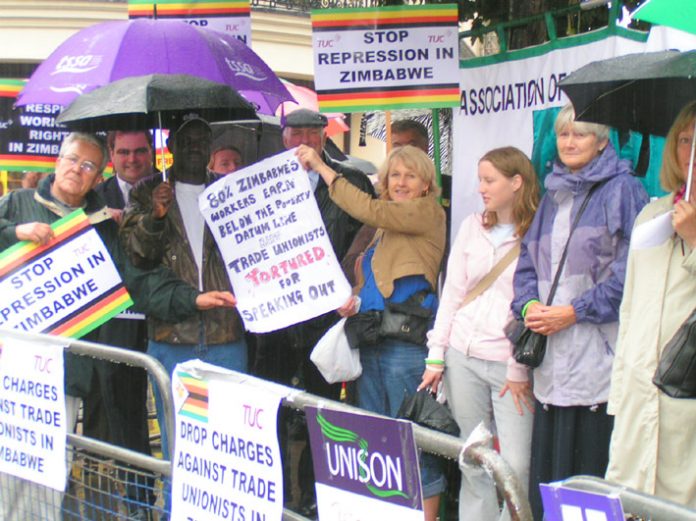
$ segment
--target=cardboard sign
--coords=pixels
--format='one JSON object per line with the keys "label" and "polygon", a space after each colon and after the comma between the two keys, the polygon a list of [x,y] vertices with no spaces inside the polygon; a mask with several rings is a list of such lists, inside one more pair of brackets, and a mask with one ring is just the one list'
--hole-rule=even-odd
{"label": "cardboard sign", "polygon": [[251,46],[251,9],[249,0],[168,0],[128,0],[128,14],[130,19],[140,18],[179,19],[187,23],[231,35],[244,42],[247,46]]}
{"label": "cardboard sign", "polygon": [[310,319],[338,308],[350,297],[351,289],[341,269],[327,234],[306,173],[291,150],[277,155],[225,176],[206,189],[199,198],[199,206],[222,254],[238,302],[237,306],[247,330],[258,333],[272,331]]}
{"label": "cardboard sign", "polygon": [[544,518],[548,521],[624,521],[625,518],[620,498],[616,496],[607,496],[596,493],[563,487],[562,482],[547,484],[540,484],[540,488],[544,510]]}
{"label": "cardboard sign", "polygon": [[62,105],[42,104],[32,104],[19,108],[14,108],[16,97],[27,81],[22,79],[0,79],[0,170],[53,172],[62,140],[69,132],[63,126],[56,123],[55,118],[62,109]]}

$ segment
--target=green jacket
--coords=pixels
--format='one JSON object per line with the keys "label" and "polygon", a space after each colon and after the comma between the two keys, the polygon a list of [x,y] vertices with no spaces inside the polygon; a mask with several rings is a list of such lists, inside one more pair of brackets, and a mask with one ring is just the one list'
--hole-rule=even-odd
{"label": "green jacket", "polygon": [[[118,227],[111,218],[101,197],[93,190],[87,194],[84,210],[109,252],[135,304],[134,308],[149,315],[173,322],[177,322],[197,313],[195,301],[199,291],[177,278],[171,271],[163,268],[147,271],[134,267],[128,260],[118,240]],[[15,229],[18,224],[34,222],[52,223],[69,213],[61,206],[56,204],[50,191],[55,175],[50,175],[42,180],[36,190],[18,190],[0,198],[0,251],[18,242]],[[66,393],[73,396],[85,397],[89,390],[94,364],[91,358],[73,356],[68,353],[65,358],[65,371]],[[98,329],[87,335],[86,340],[95,340],[98,335]]]}
{"label": "green jacket", "polygon": [[[198,288],[199,280],[198,268],[188,241],[184,223],[176,198],[172,203],[165,217],[157,220],[152,217],[152,190],[162,182],[159,172],[140,181],[132,188],[121,228],[121,238],[133,264],[145,268],[164,266],[172,270],[179,278]],[[212,345],[235,342],[244,336],[241,319],[236,309],[218,308],[203,312],[179,323],[165,322],[156,317],[149,317],[149,335],[152,340],[172,344],[195,344],[202,343]],[[210,231],[206,226],[204,232],[203,261],[203,291],[231,291],[231,286],[221,254]],[[208,184],[214,180],[210,176]]]}

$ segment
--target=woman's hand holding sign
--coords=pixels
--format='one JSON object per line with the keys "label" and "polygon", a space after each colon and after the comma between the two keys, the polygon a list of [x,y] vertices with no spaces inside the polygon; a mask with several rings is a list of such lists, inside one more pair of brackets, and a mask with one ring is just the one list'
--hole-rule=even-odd
{"label": "woman's hand holding sign", "polygon": [[337,308],[336,312],[342,317],[349,317],[357,313],[358,309],[358,298],[355,296],[351,296],[341,307]]}
{"label": "woman's hand holding sign", "polygon": [[16,226],[15,233],[18,240],[23,241],[30,241],[40,245],[45,245],[54,237],[54,233],[50,225],[48,224],[37,222],[30,223],[22,224]]}

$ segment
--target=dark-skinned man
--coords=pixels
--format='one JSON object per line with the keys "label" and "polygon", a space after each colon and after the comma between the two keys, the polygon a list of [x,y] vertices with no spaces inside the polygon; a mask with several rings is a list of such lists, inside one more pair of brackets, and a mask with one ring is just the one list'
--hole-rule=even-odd
{"label": "dark-skinned man", "polygon": [[[168,267],[183,280],[202,290],[230,290],[230,284],[221,255],[199,209],[198,197],[215,178],[207,169],[210,153],[212,135],[210,127],[206,121],[191,113],[169,137],[168,145],[173,155],[173,166],[167,171],[168,181],[164,183],[160,174],[155,174],[140,181],[130,192],[130,201],[125,213],[121,231],[122,241],[135,265],[147,268],[158,266]],[[176,324],[149,318],[149,339],[147,352],[161,362],[170,375],[177,363],[197,358],[209,363],[237,371],[247,371],[247,349],[240,317],[235,309],[219,309],[204,313]],[[162,444],[163,452],[167,454],[167,436],[160,399],[156,394],[158,418],[163,436]]]}

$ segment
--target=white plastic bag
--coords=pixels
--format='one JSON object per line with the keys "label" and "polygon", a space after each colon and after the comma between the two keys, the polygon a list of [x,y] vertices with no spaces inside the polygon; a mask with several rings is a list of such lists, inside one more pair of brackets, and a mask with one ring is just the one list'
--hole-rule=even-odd
{"label": "white plastic bag", "polygon": [[323,335],[311,352],[310,359],[317,367],[327,382],[334,383],[355,380],[363,373],[358,349],[350,349],[344,330],[346,318],[342,318]]}

